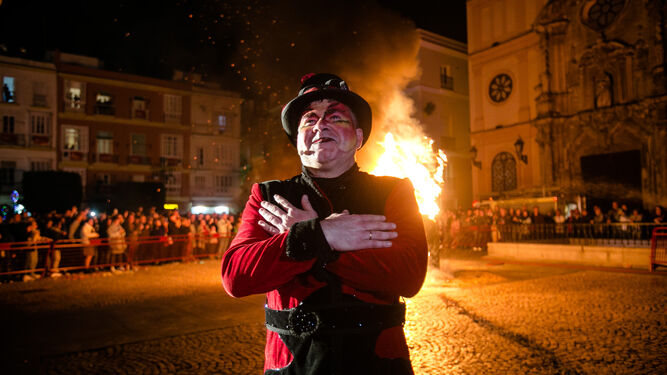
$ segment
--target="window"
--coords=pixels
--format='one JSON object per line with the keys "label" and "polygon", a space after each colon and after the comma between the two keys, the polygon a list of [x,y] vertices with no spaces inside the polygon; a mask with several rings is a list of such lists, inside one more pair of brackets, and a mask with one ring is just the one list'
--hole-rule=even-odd
{"label": "window", "polygon": [[182,106],[182,101],[181,96],[177,95],[173,95],[166,94],[164,97],[164,102],[165,122],[181,122]]}
{"label": "window", "polygon": [[181,158],[182,146],[181,148],[182,141],[181,137],[177,135],[172,135],[168,134],[162,136],[162,155],[160,156],[171,158]]}
{"label": "window", "polygon": [[38,107],[48,107],[46,91],[46,87],[44,82],[33,82],[33,106]]}
{"label": "window", "polygon": [[83,151],[87,151],[87,129],[83,127],[69,126],[63,126],[63,150]]}
{"label": "window", "polygon": [[15,124],[15,120],[14,116],[3,116],[2,131],[4,133],[13,134],[14,132]]}
{"label": "window", "polygon": [[112,95],[106,92],[98,92],[96,96],[96,100],[95,111],[96,114],[107,115],[111,115],[111,116],[115,115],[115,109],[114,100]]}
{"label": "window", "polygon": [[517,189],[516,161],[510,153],[506,152],[501,152],[493,159],[492,166],[492,191],[497,192],[502,192]]}
{"label": "window", "polygon": [[453,79],[451,69],[451,67],[447,65],[444,65],[440,67],[441,88],[451,90],[453,89]]}
{"label": "window", "polygon": [[205,176],[195,176],[195,187],[200,188],[204,188],[206,185],[206,180]]}
{"label": "window", "polygon": [[195,157],[199,165],[204,165],[204,148],[200,147],[198,148],[197,149],[197,154]]}
{"label": "window", "polygon": [[85,84],[81,82],[71,81],[65,81],[65,109],[72,111],[82,111],[85,107]]}
{"label": "window", "polygon": [[97,135],[97,154],[113,154],[113,134],[109,132],[104,131],[100,131]]}
{"label": "window", "polygon": [[218,132],[221,134],[225,132],[227,127],[227,118],[225,115],[217,113],[214,120],[217,127]]}
{"label": "window", "polygon": [[170,173],[165,176],[164,183],[168,194],[178,194],[180,193],[181,183],[181,174],[179,173]]}
{"label": "window", "polygon": [[132,118],[144,119],[148,119],[148,101],[144,98],[139,96],[135,96],[132,101]]}
{"label": "window", "polygon": [[230,190],[232,183],[232,177],[230,176],[216,176],[215,179],[215,186],[216,192],[222,193],[226,193]]}
{"label": "window", "polygon": [[130,151],[131,155],[140,156],[146,156],[146,136],[143,134],[131,134],[131,149]]}
{"label": "window", "polygon": [[16,161],[0,161],[0,185],[3,187],[10,187],[10,188],[14,186],[16,181]]}
{"label": "window", "polygon": [[2,101],[5,103],[15,103],[16,101],[15,85],[15,81],[14,77],[5,76],[2,80]]}
{"label": "window", "polygon": [[111,183],[111,175],[107,173],[100,173],[96,175],[96,181],[99,183],[97,184],[106,185],[110,185]]}
{"label": "window", "polygon": [[51,161],[49,160],[35,160],[30,162],[31,170],[32,171],[47,171],[52,169],[51,166]]}
{"label": "window", "polygon": [[50,113],[44,113],[34,112],[30,114],[31,134],[38,135],[50,135]]}

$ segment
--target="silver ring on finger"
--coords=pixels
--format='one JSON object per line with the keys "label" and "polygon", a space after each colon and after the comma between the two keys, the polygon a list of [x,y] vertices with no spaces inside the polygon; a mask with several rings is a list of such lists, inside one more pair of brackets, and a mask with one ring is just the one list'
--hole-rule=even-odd
{"label": "silver ring on finger", "polygon": [[369,233],[369,238],[367,239],[372,240],[373,238],[372,231],[367,232]]}

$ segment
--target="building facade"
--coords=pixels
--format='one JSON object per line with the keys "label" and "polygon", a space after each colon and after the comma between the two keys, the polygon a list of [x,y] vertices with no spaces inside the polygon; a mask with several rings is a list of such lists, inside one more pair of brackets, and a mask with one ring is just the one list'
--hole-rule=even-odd
{"label": "building facade", "polygon": [[[114,185],[121,182],[163,182],[166,190],[166,203],[183,211],[189,211],[192,207],[203,203],[224,202],[232,210],[238,209],[231,197],[237,184],[238,164],[238,147],[232,147],[238,140],[240,122],[238,94],[207,88],[204,83],[181,79],[168,81],[102,70],[95,58],[60,53],[56,57],[58,91],[58,169],[79,173],[84,185],[85,201],[101,208],[114,202],[105,203]],[[218,126],[215,132],[210,131],[214,121],[228,121],[228,126],[223,133]],[[203,176],[205,183],[199,184]]]}
{"label": "building facade", "polygon": [[466,207],[470,205],[472,193],[471,178],[469,101],[468,92],[468,69],[467,46],[457,41],[418,28],[420,38],[418,56],[421,75],[416,81],[411,83],[406,91],[415,103],[416,116],[422,125],[427,136],[434,140],[437,147],[445,151],[448,159],[445,180],[445,188],[443,198],[443,207],[449,208]]}
{"label": "building facade", "polygon": [[56,164],[56,139],[55,122],[57,110],[56,87],[56,70],[54,64],[0,56],[0,79],[2,83],[2,98],[0,102],[0,115],[2,122],[0,137],[0,204],[13,204],[10,198],[11,192],[19,189],[24,171],[41,171],[54,169]]}
{"label": "building facade", "polygon": [[481,168],[473,168],[473,193],[476,200],[510,200],[520,198],[525,202],[554,198],[562,204],[605,204],[614,199],[646,207],[667,203],[667,135],[665,119],[667,100],[665,85],[665,2],[657,0],[468,0],[468,30],[470,82],[471,138]]}
{"label": "building facade", "polygon": [[196,85],[193,89],[191,99],[192,103],[191,120],[192,125],[189,163],[190,169],[191,200],[196,212],[225,212],[236,211],[240,208],[237,201],[240,193],[240,142],[241,108],[242,100],[237,94],[223,91],[216,87],[209,85]]}

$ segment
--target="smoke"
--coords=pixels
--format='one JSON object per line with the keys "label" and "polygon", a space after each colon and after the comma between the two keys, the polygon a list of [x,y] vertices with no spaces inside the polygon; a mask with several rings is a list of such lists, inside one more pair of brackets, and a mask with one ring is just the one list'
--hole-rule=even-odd
{"label": "smoke", "polygon": [[[251,1],[252,13],[248,18],[238,45],[238,54],[232,63],[236,73],[246,82],[246,94],[252,93],[265,98],[267,105],[275,114],[275,124],[269,131],[276,142],[271,145],[266,169],[285,171],[285,165],[292,165],[297,152],[287,142],[280,126],[278,110],[295,96],[300,86],[300,78],[307,73],[329,72],[341,76],[348,84],[351,90],[365,98],[372,107],[374,119],[372,136],[360,153],[359,162],[362,167],[372,156],[382,152],[376,142],[385,134],[382,129],[390,109],[389,105],[418,74],[417,54],[419,38],[413,22],[388,9],[384,9],[374,1],[348,1],[326,2],[295,0],[264,4]],[[294,170],[287,168],[289,174]]]}

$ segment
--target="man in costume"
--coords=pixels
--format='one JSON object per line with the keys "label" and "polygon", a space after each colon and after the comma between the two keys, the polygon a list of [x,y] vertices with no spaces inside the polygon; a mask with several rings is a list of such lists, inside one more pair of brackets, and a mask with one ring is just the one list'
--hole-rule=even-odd
{"label": "man in costume", "polygon": [[288,180],[264,182],[253,186],[243,214],[242,225],[222,260],[222,280],[227,292],[236,298],[266,292],[266,321],[265,374],[413,374],[403,328],[406,308],[399,298],[413,296],[420,290],[427,268],[427,247],[423,225],[410,180],[390,177],[378,177],[359,171],[355,161],[356,153],[368,139],[371,129],[371,108],[364,99],[350,90],[342,79],[332,74],[313,74],[303,77],[300,93],[282,110],[282,125],[290,140],[295,145],[302,163],[302,173]]}

